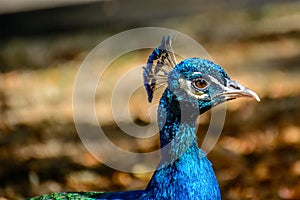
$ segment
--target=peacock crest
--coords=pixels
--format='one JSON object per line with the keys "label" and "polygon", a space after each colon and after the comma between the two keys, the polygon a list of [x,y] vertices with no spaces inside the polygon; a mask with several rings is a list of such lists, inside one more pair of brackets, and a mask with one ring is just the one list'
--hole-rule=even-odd
{"label": "peacock crest", "polygon": [[146,89],[148,96],[148,101],[151,102],[153,98],[153,95],[154,91],[162,86],[166,85],[168,81],[168,75],[174,68],[177,64],[175,54],[172,47],[172,43],[175,37],[174,34],[171,34],[167,36],[164,36],[160,44],[157,48],[156,47],[150,56],[149,56],[146,67],[143,67],[144,71],[143,70],[144,85]]}

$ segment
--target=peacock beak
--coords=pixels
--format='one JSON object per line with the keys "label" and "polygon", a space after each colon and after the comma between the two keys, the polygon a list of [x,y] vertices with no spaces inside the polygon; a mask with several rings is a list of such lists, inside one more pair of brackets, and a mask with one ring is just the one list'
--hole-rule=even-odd
{"label": "peacock beak", "polygon": [[255,99],[258,101],[260,101],[260,99],[258,95],[255,92],[239,83],[233,80],[227,80],[227,84],[224,88],[224,92],[217,95],[218,96],[224,96],[226,100],[229,100],[241,97],[250,97]]}

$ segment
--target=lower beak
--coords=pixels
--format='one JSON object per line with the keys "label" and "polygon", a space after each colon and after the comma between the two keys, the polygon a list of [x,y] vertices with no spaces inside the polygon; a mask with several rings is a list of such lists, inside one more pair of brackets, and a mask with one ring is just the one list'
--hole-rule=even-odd
{"label": "lower beak", "polygon": [[235,81],[231,80],[230,79],[227,83],[227,86],[223,89],[226,91],[216,96],[224,96],[226,100],[235,99],[235,98],[244,97],[250,97],[255,99],[258,101],[260,101],[260,99],[258,95],[253,91],[239,83]]}

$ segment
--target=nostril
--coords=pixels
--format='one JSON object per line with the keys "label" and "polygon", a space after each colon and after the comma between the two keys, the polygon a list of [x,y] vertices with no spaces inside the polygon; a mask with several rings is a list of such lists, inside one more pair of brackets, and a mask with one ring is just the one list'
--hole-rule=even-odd
{"label": "nostril", "polygon": [[241,89],[239,86],[233,83],[231,83],[230,82],[229,87],[239,90]]}

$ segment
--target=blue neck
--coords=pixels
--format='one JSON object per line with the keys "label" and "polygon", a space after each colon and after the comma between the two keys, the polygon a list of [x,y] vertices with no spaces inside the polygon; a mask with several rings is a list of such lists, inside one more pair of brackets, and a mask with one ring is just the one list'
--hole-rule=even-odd
{"label": "blue neck", "polygon": [[160,131],[160,140],[162,151],[162,162],[167,162],[167,164],[176,160],[184,153],[190,148],[194,149],[198,149],[197,138],[195,134],[196,130],[195,126],[195,122],[199,112],[197,114],[197,108],[191,104],[187,102],[181,102],[177,101],[173,93],[167,88],[161,99],[160,104],[158,110],[158,124]]}
{"label": "blue neck", "polygon": [[[198,114],[194,112],[196,108],[186,102],[179,103],[176,98],[169,89],[166,89],[161,99],[158,111],[158,122],[160,130],[160,138],[162,150],[162,159],[157,170],[154,174],[146,189],[147,193],[147,197],[144,199],[212,199],[216,200],[221,199],[218,184],[211,165],[204,152],[198,148],[196,135],[195,134],[195,121]],[[184,110],[185,115],[183,117],[179,108],[185,109]]]}

